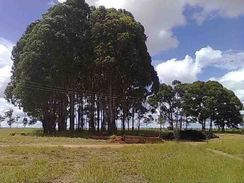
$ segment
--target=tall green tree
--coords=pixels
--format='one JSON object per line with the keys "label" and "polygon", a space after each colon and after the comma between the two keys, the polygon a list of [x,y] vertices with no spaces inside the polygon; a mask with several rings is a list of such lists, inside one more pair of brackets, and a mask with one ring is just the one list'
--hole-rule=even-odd
{"label": "tall green tree", "polygon": [[[98,75],[100,79],[99,84],[102,84],[103,92],[107,94],[106,99],[107,103],[108,127],[110,132],[116,130],[115,122],[116,118],[114,114],[119,104],[122,104],[122,109],[127,115],[129,114],[128,109],[133,108],[133,104],[145,98],[150,92],[149,90],[144,90],[149,86],[151,91],[155,91],[159,82],[158,81],[158,77],[151,64],[151,59],[146,46],[146,37],[143,26],[135,20],[131,13],[124,10],[107,9],[103,7],[101,7],[92,11],[91,20],[91,27],[92,25],[91,37],[94,47],[94,54],[96,75]],[[122,96],[120,97],[113,97],[115,96]]]}
{"label": "tall green tree", "polygon": [[[77,85],[77,81],[80,80],[80,73],[88,60],[86,56],[87,50],[86,40],[89,33],[89,25],[88,20],[90,9],[88,5],[84,1],[74,0],[68,0],[66,3],[57,5],[52,8],[36,23],[30,26],[24,35],[14,49],[13,54],[14,65],[13,70],[13,78],[6,91],[7,97],[18,102],[30,116],[37,117],[43,121],[43,128],[46,133],[54,133],[57,119],[59,122],[61,131],[67,127],[64,124],[66,120],[66,112],[68,105],[70,109],[70,130],[74,131],[74,114],[75,96],[74,91]],[[54,87],[59,86],[63,90]]]}
{"label": "tall green tree", "polygon": [[98,131],[100,127],[105,130],[108,123],[108,131],[112,133],[116,132],[116,120],[121,109],[127,116],[130,111],[135,111],[136,104],[144,100],[150,94],[157,90],[158,83],[158,77],[151,63],[151,58],[147,50],[146,43],[146,37],[143,26],[135,20],[131,13],[124,10],[107,9],[103,7],[97,9],[93,7],[91,8],[86,4],[84,0],[67,0],[67,2],[57,5],[49,9],[47,13],[39,20],[29,26],[24,34],[15,47],[12,54],[14,63],[12,71],[13,75],[9,84],[5,92],[7,99],[20,106],[31,118],[42,120],[45,133],[55,133],[57,124],[60,131],[67,129],[67,119],[69,116],[70,131],[75,131],[75,119],[78,115],[78,121],[77,128],[81,130],[84,126],[84,120],[88,122],[90,131],[95,133],[96,127]]}

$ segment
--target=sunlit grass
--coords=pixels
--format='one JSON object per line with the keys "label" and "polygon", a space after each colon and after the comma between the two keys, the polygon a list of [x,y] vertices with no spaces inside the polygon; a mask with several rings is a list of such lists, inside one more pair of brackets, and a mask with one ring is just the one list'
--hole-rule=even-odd
{"label": "sunlit grass", "polygon": [[[239,135],[228,135],[226,134],[219,139],[211,140],[208,144],[200,143],[196,145],[189,143],[166,142],[162,144],[124,147],[119,149],[107,148],[63,148],[62,144],[72,143],[71,144],[93,143],[95,141],[78,138],[39,137],[16,135],[12,137],[9,133],[16,130],[10,130],[6,131],[0,130],[0,144],[9,144],[10,146],[0,146],[0,183],[16,182],[20,183],[33,182],[54,182],[58,183],[62,182],[99,183],[118,183],[122,182],[135,183],[144,183],[148,182],[157,183],[244,183],[244,162],[210,152],[206,149],[215,149],[235,155],[243,154],[243,136]],[[56,144],[60,145],[56,147],[48,147],[22,146],[27,143]],[[29,133],[33,132],[31,129]]]}
{"label": "sunlit grass", "polygon": [[244,159],[244,135],[240,135],[236,134],[237,135],[231,134],[223,134],[219,136],[222,138],[213,140],[208,143],[208,147],[214,149],[222,151],[226,153],[227,153],[241,157],[243,157]]}
{"label": "sunlit grass", "polygon": [[52,145],[73,144],[81,144],[79,143],[86,144],[103,144],[105,140],[96,140],[88,139],[82,136],[80,137],[72,137],[72,138],[52,136],[43,136],[42,132],[40,130],[34,129],[0,129],[0,144],[16,145],[21,144],[48,144]]}
{"label": "sunlit grass", "polygon": [[212,183],[221,182],[243,182],[244,178],[243,173],[244,167],[243,162],[233,162],[233,160],[213,154],[208,152],[203,148],[199,146],[194,146],[183,144],[172,143],[168,143],[164,145],[147,146],[140,149],[141,150],[130,149],[130,153],[126,153],[129,157],[132,154],[136,155],[138,160],[137,162],[140,171],[146,179],[150,182],[159,182],[175,183],[214,182]]}

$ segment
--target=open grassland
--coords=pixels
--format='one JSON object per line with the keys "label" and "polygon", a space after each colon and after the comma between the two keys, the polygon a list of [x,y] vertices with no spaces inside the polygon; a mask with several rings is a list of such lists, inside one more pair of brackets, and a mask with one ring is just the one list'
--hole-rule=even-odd
{"label": "open grassland", "polygon": [[36,136],[34,130],[18,130],[14,129],[10,130],[4,129],[0,129],[0,183],[11,182],[70,182],[93,183],[134,182],[142,183],[146,182],[161,183],[244,183],[244,164],[243,159],[237,160],[223,154],[215,153],[208,150],[211,149],[215,150],[235,156],[243,158],[244,146],[244,136],[235,134],[229,135],[228,134],[220,135],[220,139],[215,139],[208,142],[199,143],[191,142],[167,142],[160,144],[134,145],[127,145],[111,144],[107,141],[103,140],[95,140],[80,138],[56,137],[48,137]]}
{"label": "open grassland", "polygon": [[219,134],[220,138],[221,139],[216,139],[209,142],[208,145],[209,148],[222,151],[226,153],[241,157],[242,158],[244,158],[244,135],[234,134]]}

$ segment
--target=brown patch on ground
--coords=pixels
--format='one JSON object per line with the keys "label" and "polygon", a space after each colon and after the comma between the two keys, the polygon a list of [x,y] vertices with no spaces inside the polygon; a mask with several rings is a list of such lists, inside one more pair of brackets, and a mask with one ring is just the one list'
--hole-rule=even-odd
{"label": "brown patch on ground", "polygon": [[204,145],[208,143],[207,141],[194,142],[192,141],[182,141],[179,143],[187,144],[195,146],[200,145]]}
{"label": "brown patch on ground", "polygon": [[93,148],[97,149],[108,148],[120,148],[132,146],[141,146],[144,144],[90,144],[76,145],[64,144],[60,145],[46,144],[14,144],[10,145],[2,144],[1,146],[0,144],[0,148],[3,147],[14,147],[12,146],[21,147],[34,147],[38,148],[47,147],[53,147],[70,148]]}
{"label": "brown patch on ground", "polygon": [[150,137],[136,136],[132,136],[126,135],[124,136],[113,136],[110,138],[110,142],[112,143],[127,144],[146,144],[161,143],[164,141],[158,137]]}

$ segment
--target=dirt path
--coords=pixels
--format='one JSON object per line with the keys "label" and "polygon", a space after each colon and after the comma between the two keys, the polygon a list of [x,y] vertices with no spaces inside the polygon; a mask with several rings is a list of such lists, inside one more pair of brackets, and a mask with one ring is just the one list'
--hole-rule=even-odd
{"label": "dirt path", "polygon": [[40,147],[38,148],[46,147],[55,147],[72,148],[93,148],[97,149],[106,148],[120,148],[134,146],[142,146],[145,144],[85,144],[77,145],[63,144],[59,145],[49,144],[13,144],[9,145],[5,144],[0,144],[0,148],[3,147]]}
{"label": "dirt path", "polygon": [[221,155],[235,160],[242,161],[243,161],[243,158],[238,157],[224,152],[222,151],[211,149],[207,148],[207,150],[215,154]]}

